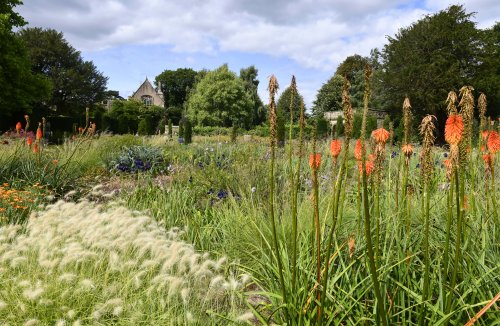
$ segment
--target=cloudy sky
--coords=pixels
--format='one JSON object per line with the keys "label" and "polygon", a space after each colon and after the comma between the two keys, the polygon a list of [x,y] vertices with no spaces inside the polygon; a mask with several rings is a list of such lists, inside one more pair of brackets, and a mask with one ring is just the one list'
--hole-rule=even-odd
{"label": "cloudy sky", "polygon": [[[67,40],[77,49],[81,51],[84,58],[93,62],[109,78],[108,89],[119,90],[123,97],[131,95],[147,76],[151,80],[164,70],[188,67],[195,69],[213,69],[225,63],[234,71],[239,72],[240,68],[254,65],[258,68],[260,83],[259,92],[263,100],[267,100],[265,90],[268,77],[275,73],[283,89],[290,81],[292,73],[296,75],[299,90],[310,107],[318,89],[334,72],[339,63],[348,56],[354,54],[369,55],[370,49],[383,46],[388,35],[393,36],[401,27],[405,27],[427,14],[441,10],[456,2],[452,0],[212,0],[147,1],[134,0],[24,0],[25,4],[15,9],[29,22],[29,26],[52,28],[63,32]],[[500,0],[458,0],[470,11],[478,12],[474,19],[480,28],[490,27],[500,19]]]}

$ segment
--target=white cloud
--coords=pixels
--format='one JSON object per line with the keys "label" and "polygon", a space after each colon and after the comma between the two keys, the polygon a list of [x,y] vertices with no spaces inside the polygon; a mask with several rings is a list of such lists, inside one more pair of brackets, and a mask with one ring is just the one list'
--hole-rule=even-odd
{"label": "white cloud", "polygon": [[[371,48],[384,46],[387,35],[394,35],[398,29],[409,25],[426,14],[446,8],[451,0],[305,0],[290,1],[286,0],[269,1],[265,0],[240,1],[230,0],[194,0],[172,1],[151,0],[146,2],[135,0],[46,0],[42,1],[28,1],[18,9],[32,26],[50,27],[62,31],[67,39],[75,48],[85,51],[96,51],[125,44],[169,44],[172,51],[189,55],[197,53],[219,54],[228,51],[257,53],[280,57],[290,58],[303,67],[332,72],[346,56],[354,54],[368,55]],[[468,11],[477,11],[476,19],[481,27],[491,26],[500,15],[500,0],[470,0],[464,5]]]}

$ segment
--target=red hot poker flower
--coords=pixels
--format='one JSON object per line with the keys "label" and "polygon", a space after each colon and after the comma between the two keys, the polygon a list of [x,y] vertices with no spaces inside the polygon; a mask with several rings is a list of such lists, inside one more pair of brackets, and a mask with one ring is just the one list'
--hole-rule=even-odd
{"label": "red hot poker flower", "polygon": [[309,162],[310,168],[314,170],[319,168],[321,164],[321,155],[320,153],[316,153],[314,154],[310,154]]}
{"label": "red hot poker flower", "polygon": [[413,154],[414,150],[412,145],[410,144],[404,144],[402,147],[402,151],[405,156],[411,156]]}
{"label": "red hot poker flower", "polygon": [[379,143],[385,144],[389,138],[390,136],[390,135],[389,131],[388,131],[383,128],[378,128],[372,132],[372,137],[375,141],[376,143],[381,144]]}
{"label": "red hot poker flower", "polygon": [[30,148],[33,142],[33,139],[30,137],[29,136],[26,140],[27,145],[28,145]]}
{"label": "red hot poker flower", "polygon": [[489,151],[493,154],[494,154],[499,151],[500,151],[500,137],[496,131],[489,131],[487,136],[487,140],[486,145]]}
{"label": "red hot poker flower", "polygon": [[22,126],[21,122],[17,122],[16,126],[15,128],[17,133],[19,133],[22,128]]}
{"label": "red hot poker flower", "polygon": [[489,168],[491,171],[493,161],[492,156],[491,154],[486,154],[482,156],[482,157],[487,168]]}
{"label": "red hot poker flower", "polygon": [[336,139],[334,140],[332,140],[330,146],[330,150],[332,157],[337,158],[340,154],[342,146],[342,144],[340,140]]}
{"label": "red hot poker flower", "polygon": [[[374,169],[374,162],[372,161],[367,160],[366,162],[365,160],[365,164],[366,174],[367,176],[371,176],[370,175]],[[362,167],[362,161],[358,161],[358,169],[360,174],[363,172]]]}
{"label": "red hot poker flower", "polygon": [[38,127],[37,130],[36,134],[36,138],[37,140],[41,140],[42,138],[42,132],[40,127]]}
{"label": "red hot poker flower", "polygon": [[361,161],[362,159],[362,147],[363,147],[360,139],[359,138],[356,142],[354,153],[356,160]]}
{"label": "red hot poker flower", "polygon": [[456,114],[451,114],[448,118],[445,125],[445,140],[451,145],[458,145],[462,137],[463,129],[464,129],[462,117]]}

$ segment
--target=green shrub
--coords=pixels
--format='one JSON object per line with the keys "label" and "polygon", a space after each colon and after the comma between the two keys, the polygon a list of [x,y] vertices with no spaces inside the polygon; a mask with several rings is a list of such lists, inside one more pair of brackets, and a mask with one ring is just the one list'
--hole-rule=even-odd
{"label": "green shrub", "polygon": [[317,127],[317,137],[320,138],[325,138],[328,136],[329,128],[329,124],[327,120],[323,117],[321,116],[316,119]]}
{"label": "green shrub", "polygon": [[189,119],[185,119],[184,124],[184,143],[186,144],[190,144],[192,141],[192,137],[193,131],[191,122]]}
{"label": "green shrub", "polygon": [[105,163],[110,171],[111,170],[130,173],[150,171],[154,172],[166,170],[166,162],[164,161],[161,149],[147,146],[134,146],[130,147],[124,147],[119,155]]}

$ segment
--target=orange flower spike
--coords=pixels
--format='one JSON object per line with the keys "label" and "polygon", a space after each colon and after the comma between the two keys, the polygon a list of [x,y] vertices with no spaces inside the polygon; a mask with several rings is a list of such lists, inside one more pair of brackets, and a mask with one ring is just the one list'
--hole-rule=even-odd
{"label": "orange flower spike", "polygon": [[17,123],[15,127],[17,133],[19,133],[21,131],[22,127],[22,126],[21,122],[17,122]]}
{"label": "orange flower spike", "polygon": [[486,154],[482,156],[483,159],[486,166],[491,169],[492,165],[492,160],[493,162],[491,154]]}
{"label": "orange flower spike", "polygon": [[410,144],[404,144],[402,147],[402,151],[405,156],[411,156],[413,154],[414,150],[412,145]]}
{"label": "orange flower spike", "polygon": [[499,151],[500,151],[500,137],[496,131],[490,131],[488,137],[486,145],[489,151],[493,154],[494,154]]}
{"label": "orange flower spike", "polygon": [[38,143],[35,143],[33,150],[34,153],[38,153],[39,152]]}
{"label": "orange flower spike", "polygon": [[37,128],[36,136],[36,140],[38,140],[38,141],[42,139],[42,132],[40,127]]}
{"label": "orange flower spike", "polygon": [[342,146],[342,144],[340,140],[336,139],[337,140],[332,140],[330,146],[330,150],[332,157],[337,158],[340,154]]}
{"label": "orange flower spike", "polygon": [[[369,176],[373,172],[374,166],[374,162],[372,161],[367,161],[369,160],[365,161],[365,165],[366,175]],[[362,167],[362,162],[360,161],[358,161],[358,169],[360,174],[363,172]]]}
{"label": "orange flower spike", "polygon": [[375,141],[376,143],[380,143],[385,144],[388,140],[390,136],[390,135],[389,131],[388,131],[383,128],[378,128],[372,132],[372,137]]}
{"label": "orange flower spike", "polygon": [[26,140],[27,145],[28,145],[30,148],[33,142],[33,139],[30,137],[29,136]]}
{"label": "orange flower spike", "polygon": [[310,168],[314,170],[319,168],[321,164],[321,155],[320,153],[316,153],[314,154],[310,154],[309,162]]}
{"label": "orange flower spike", "polygon": [[451,114],[448,118],[445,125],[445,140],[451,145],[458,145],[462,137],[463,131],[464,129],[463,120],[461,116],[455,114]]}
{"label": "orange flower spike", "polygon": [[360,139],[359,138],[356,142],[354,153],[356,160],[361,161],[362,159],[362,147],[363,147]]}
{"label": "orange flower spike", "polygon": [[367,176],[370,176],[371,172],[372,173],[374,169],[374,162],[372,161],[366,161],[365,166],[366,164],[366,172]]}

